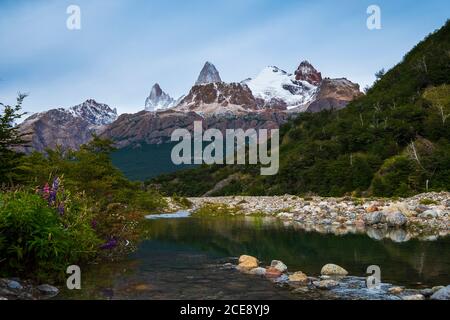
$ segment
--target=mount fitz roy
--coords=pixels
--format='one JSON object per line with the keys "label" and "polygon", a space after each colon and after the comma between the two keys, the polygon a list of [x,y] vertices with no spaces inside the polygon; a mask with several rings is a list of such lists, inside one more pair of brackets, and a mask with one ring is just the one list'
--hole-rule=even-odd
{"label": "mount fitz roy", "polygon": [[29,146],[22,148],[24,152],[39,151],[58,146],[75,149],[90,140],[93,134],[114,140],[119,148],[130,146],[138,146],[143,143],[154,144],[169,142],[171,134],[177,127],[192,130],[194,121],[203,121],[204,130],[212,127],[223,131],[235,128],[250,129],[270,129],[277,128],[292,116],[300,112],[316,112],[343,108],[352,100],[362,95],[358,85],[344,78],[336,79],[324,78],[308,61],[302,61],[293,74],[274,66],[266,67],[254,78],[250,78],[240,82],[230,83],[223,82],[215,66],[211,62],[206,62],[189,93],[176,100],[163,90],[156,82],[145,102],[145,109],[139,113],[117,115],[117,110],[91,99],[77,106],[66,109],[60,108],[32,115],[20,125],[20,130],[28,134],[26,138],[30,140]]}
{"label": "mount fitz roy", "polygon": [[157,110],[169,108],[175,105],[176,101],[169,95],[163,91],[160,87],[158,83],[156,83],[152,88],[149,97],[146,99],[145,104],[145,110],[148,111],[155,111]]}

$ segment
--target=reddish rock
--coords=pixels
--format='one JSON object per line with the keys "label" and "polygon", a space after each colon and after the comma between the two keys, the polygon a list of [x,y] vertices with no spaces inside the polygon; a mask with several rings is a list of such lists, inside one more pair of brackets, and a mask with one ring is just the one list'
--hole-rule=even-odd
{"label": "reddish rock", "polygon": [[282,275],[282,272],[281,272],[277,269],[273,267],[269,267],[267,268],[266,269],[266,276],[269,277],[274,278],[278,277]]}
{"label": "reddish rock", "polygon": [[322,81],[322,77],[321,73],[316,70],[308,61],[303,61],[299,66],[295,72],[296,80],[299,80],[306,81],[313,85],[318,86]]}
{"label": "reddish rock", "polygon": [[370,213],[374,212],[379,211],[379,208],[376,206],[371,206],[367,208],[366,211],[366,212]]}

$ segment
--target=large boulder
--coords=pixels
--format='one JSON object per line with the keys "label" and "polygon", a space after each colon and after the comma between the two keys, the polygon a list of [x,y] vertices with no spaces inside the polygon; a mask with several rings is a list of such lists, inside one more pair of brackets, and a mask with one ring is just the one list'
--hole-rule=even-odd
{"label": "large boulder", "polygon": [[271,268],[272,267],[276,269],[282,273],[286,272],[287,271],[287,267],[282,261],[276,260],[272,260],[271,264]]}
{"label": "large boulder", "polygon": [[404,215],[400,212],[391,212],[393,213],[389,213],[385,214],[385,220],[389,227],[400,227],[405,226],[408,220],[405,215]]}
{"label": "large boulder", "polygon": [[279,270],[273,267],[268,267],[266,270],[266,277],[273,278],[277,278],[281,276],[282,274],[283,273]]}
{"label": "large boulder", "polygon": [[38,289],[40,293],[45,294],[43,295],[53,296],[57,295],[59,293],[59,289],[53,286],[47,284],[43,284],[41,285],[40,285],[36,288]]}
{"label": "large boulder", "polygon": [[435,209],[429,209],[427,210],[426,210],[420,214],[419,215],[420,218],[434,218],[439,217],[439,211]]}
{"label": "large boulder", "polygon": [[299,271],[289,275],[289,282],[294,282],[296,283],[305,285],[309,283],[309,281],[308,276],[304,273],[300,271]]}
{"label": "large boulder", "polygon": [[366,213],[363,217],[364,223],[367,225],[371,225],[381,223],[383,218],[383,213],[380,211],[376,211],[374,212]]}
{"label": "large boulder", "polygon": [[442,288],[434,293],[431,297],[432,300],[450,300],[450,285],[447,286],[443,288]]}
{"label": "large boulder", "polygon": [[265,276],[266,274],[266,269],[261,267],[257,267],[257,268],[252,269],[249,271],[249,275],[250,274],[261,276]]}
{"label": "large boulder", "polygon": [[338,282],[334,280],[329,279],[325,280],[317,281],[313,282],[313,283],[318,289],[327,290],[334,288],[338,286],[339,286],[339,282]]}
{"label": "large boulder", "polygon": [[258,263],[258,259],[252,256],[246,255],[241,255],[239,259],[239,263],[238,267],[241,269],[245,269],[250,270],[258,267],[259,261]]}
{"label": "large boulder", "polygon": [[334,276],[346,276],[348,273],[345,269],[337,265],[333,264],[327,264],[323,266],[321,270],[321,275]]}

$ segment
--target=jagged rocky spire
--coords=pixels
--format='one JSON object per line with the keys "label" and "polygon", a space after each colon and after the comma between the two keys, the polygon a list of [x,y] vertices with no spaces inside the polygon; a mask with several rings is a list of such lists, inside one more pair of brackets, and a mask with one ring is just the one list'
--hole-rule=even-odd
{"label": "jagged rocky spire", "polygon": [[155,111],[160,109],[164,109],[170,107],[174,105],[175,101],[172,97],[163,91],[158,83],[156,83],[152,88],[150,94],[147,98],[145,102],[145,110],[148,111]]}
{"label": "jagged rocky spire", "polygon": [[206,62],[202,70],[201,71],[199,76],[195,84],[196,85],[207,84],[209,83],[222,82],[219,73],[213,64],[209,62]]}
{"label": "jagged rocky spire", "polygon": [[316,70],[307,60],[301,62],[299,66],[295,72],[296,80],[299,80],[306,81],[311,84],[316,86],[320,84],[322,81],[322,77],[321,73]]}

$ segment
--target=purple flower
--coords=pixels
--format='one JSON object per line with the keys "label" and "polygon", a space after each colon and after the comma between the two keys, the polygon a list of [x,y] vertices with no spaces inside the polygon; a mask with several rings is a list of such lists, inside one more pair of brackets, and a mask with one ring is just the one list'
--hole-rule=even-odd
{"label": "purple flower", "polygon": [[55,202],[56,201],[56,197],[57,193],[55,190],[52,190],[49,195],[48,200],[49,204],[51,204]]}
{"label": "purple flower", "polygon": [[65,210],[64,203],[60,203],[58,207],[58,213],[61,215],[59,216],[63,216],[65,212]]}
{"label": "purple flower", "polygon": [[104,244],[100,246],[100,249],[105,250],[112,249],[116,247],[118,243],[117,239],[114,237],[112,237]]}
{"label": "purple flower", "polygon": [[59,178],[55,178],[52,185],[52,189],[56,192],[57,192],[60,184],[60,180]]}
{"label": "purple flower", "polygon": [[91,225],[93,229],[96,229],[98,224],[96,220],[94,218],[91,222]]}

